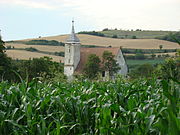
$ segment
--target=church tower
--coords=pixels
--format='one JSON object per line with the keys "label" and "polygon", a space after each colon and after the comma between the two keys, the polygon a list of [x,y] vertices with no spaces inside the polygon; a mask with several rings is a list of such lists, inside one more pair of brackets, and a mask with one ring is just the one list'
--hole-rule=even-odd
{"label": "church tower", "polygon": [[74,21],[72,21],[72,31],[69,37],[66,42],[65,47],[65,52],[64,67],[64,73],[67,77],[71,77],[73,74],[80,60],[80,41],[76,35],[75,33],[74,26]]}

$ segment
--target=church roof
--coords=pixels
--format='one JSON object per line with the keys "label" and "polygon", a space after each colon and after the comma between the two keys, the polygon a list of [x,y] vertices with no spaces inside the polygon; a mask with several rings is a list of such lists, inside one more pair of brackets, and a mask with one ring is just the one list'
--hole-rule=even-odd
{"label": "church roof", "polygon": [[79,43],[80,41],[78,37],[76,36],[74,28],[74,21],[72,21],[72,29],[71,33],[68,38],[67,41],[67,43]]}
{"label": "church roof", "polygon": [[112,52],[112,54],[116,56],[118,53],[120,48],[116,47],[113,48],[81,48],[80,55],[80,61],[75,71],[77,73],[82,73],[86,63],[88,59],[88,56],[91,54],[96,54],[102,61],[102,56],[105,50],[106,51]]}

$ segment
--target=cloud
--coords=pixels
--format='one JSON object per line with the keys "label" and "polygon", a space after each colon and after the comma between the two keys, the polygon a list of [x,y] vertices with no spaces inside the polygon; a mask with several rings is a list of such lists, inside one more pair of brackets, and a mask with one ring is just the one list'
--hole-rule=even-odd
{"label": "cloud", "polygon": [[[73,0],[75,1],[68,0],[64,0],[63,2],[65,6],[77,12],[77,16],[79,15],[83,18],[87,19],[88,21],[92,22],[100,29],[107,27],[112,28],[110,27],[125,28],[135,28],[156,29],[175,29],[180,28],[180,24],[177,24],[179,17],[180,19],[180,14],[177,13],[180,12],[180,1],[178,0],[144,0]],[[171,18],[170,20],[168,19]]]}
{"label": "cloud", "polygon": [[[180,17],[180,14],[177,13],[180,12],[180,0],[0,0],[0,4],[7,4],[26,7],[31,8],[36,8],[49,10],[53,10],[57,12],[62,11],[61,14],[77,18],[81,18],[89,22],[93,23],[97,28],[101,29],[105,27],[130,28],[140,27],[149,28],[155,28],[153,29],[160,28],[172,27],[177,29],[180,25],[176,23]],[[171,18],[171,20],[168,19]]]}
{"label": "cloud", "polygon": [[57,7],[53,4],[52,4],[45,0],[44,1],[42,0],[1,0],[0,3],[1,4],[10,5],[21,6],[31,8],[47,9],[50,10],[50,9],[54,9]]}

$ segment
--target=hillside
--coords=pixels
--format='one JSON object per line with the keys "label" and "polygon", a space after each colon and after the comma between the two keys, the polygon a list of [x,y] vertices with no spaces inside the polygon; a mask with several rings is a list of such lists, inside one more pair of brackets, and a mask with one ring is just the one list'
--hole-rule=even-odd
{"label": "hillside", "polygon": [[6,53],[8,56],[14,59],[27,60],[31,58],[36,58],[45,57],[43,56],[51,57],[53,61],[59,62],[63,62],[64,58],[63,60],[63,57],[51,55],[41,53],[33,52],[26,51],[22,50],[7,50]]}
{"label": "hillside", "polygon": [[[118,47],[128,48],[143,49],[159,49],[159,45],[163,45],[163,48],[166,49],[171,49],[180,48],[180,46],[176,43],[171,42],[162,40],[154,39],[118,39],[103,37],[94,36],[90,35],[82,34],[77,34],[80,40],[82,45],[93,45],[102,46],[109,47],[107,46]],[[67,35],[62,35],[58,36],[54,36],[38,38],[37,39],[54,40],[60,41],[61,42],[65,42],[67,38]],[[33,39],[25,39],[20,41],[26,41],[31,40]]]}
{"label": "hillside", "polygon": [[112,37],[113,35],[117,35],[119,39],[120,38],[132,38],[132,36],[136,36],[136,38],[143,39],[153,39],[155,38],[164,36],[170,34],[168,33],[173,33],[176,31],[158,31],[142,30],[143,31],[139,30],[135,31],[119,30],[108,30],[106,31],[99,31],[99,32],[104,34],[104,35],[108,37]]}
{"label": "hillside", "polygon": [[[94,36],[90,35],[82,34],[77,34],[80,40],[82,45],[93,45],[105,47],[111,46],[114,47],[119,47],[137,49],[159,49],[159,45],[163,45],[163,49],[173,49],[180,48],[180,46],[176,43],[162,40],[154,39],[118,39],[103,37]],[[15,50],[7,50],[6,54],[14,59],[22,59],[37,58],[45,56],[48,56],[53,58],[53,60],[58,62],[61,60],[63,63],[63,57],[45,54],[37,52],[31,52],[23,50],[19,50],[17,49],[23,49],[31,47],[38,49],[39,51],[52,52],[64,52],[64,47],[62,46],[57,46],[37,45],[27,45],[20,43],[7,43],[4,45],[9,46],[10,46],[16,49],[18,50]],[[33,39],[34,40],[42,40],[40,39],[47,40],[56,40],[61,42],[65,42],[67,38],[68,35],[60,35],[58,36],[54,36],[38,38]],[[18,42],[24,41],[28,41],[33,40],[31,39],[25,39],[23,40],[19,40]]]}

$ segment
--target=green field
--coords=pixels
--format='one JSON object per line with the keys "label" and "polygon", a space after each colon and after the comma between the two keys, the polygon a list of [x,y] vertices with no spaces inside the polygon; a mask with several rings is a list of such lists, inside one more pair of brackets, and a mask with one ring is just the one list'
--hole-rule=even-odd
{"label": "green field", "polygon": [[131,60],[127,59],[126,61],[128,66],[138,65],[147,64],[147,63],[150,64],[154,65],[155,64],[163,63],[164,61],[164,59],[153,59],[155,60],[151,59],[153,60],[146,59],[148,60],[144,59],[146,60]]}
{"label": "green field", "polygon": [[35,80],[28,83],[24,82],[16,84],[5,82],[0,82],[0,134],[3,135],[78,135],[132,135],[138,134],[139,135],[157,135],[161,134],[176,135],[180,132],[179,107],[179,96],[176,94],[180,88],[177,82],[173,82],[169,83],[166,81],[155,79],[148,80],[142,79],[131,82],[119,78],[113,82],[101,82],[79,81],[71,82],[73,83],[61,82],[43,83]]}
{"label": "green field", "polygon": [[120,38],[132,38],[132,36],[136,36],[137,38],[144,39],[153,39],[157,37],[161,37],[166,35],[170,33],[170,32],[172,33],[176,33],[173,31],[133,31],[117,30],[110,30],[106,31],[102,31],[100,32],[106,35],[104,36],[111,37],[114,35],[117,35],[119,39]]}

